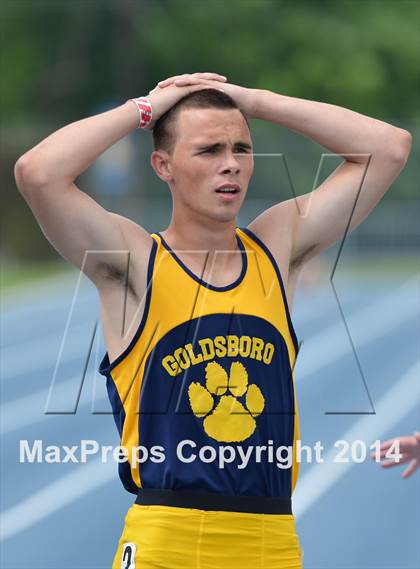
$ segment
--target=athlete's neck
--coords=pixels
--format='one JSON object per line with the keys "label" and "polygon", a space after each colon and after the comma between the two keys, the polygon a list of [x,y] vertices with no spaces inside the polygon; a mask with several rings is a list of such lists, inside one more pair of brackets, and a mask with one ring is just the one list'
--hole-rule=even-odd
{"label": "athlete's neck", "polygon": [[160,233],[173,250],[206,251],[212,256],[216,251],[233,251],[238,250],[238,247],[235,230],[236,225],[235,220],[231,221],[223,225],[219,224],[217,227],[207,225],[190,223],[186,224],[177,224],[172,221],[168,228]]}

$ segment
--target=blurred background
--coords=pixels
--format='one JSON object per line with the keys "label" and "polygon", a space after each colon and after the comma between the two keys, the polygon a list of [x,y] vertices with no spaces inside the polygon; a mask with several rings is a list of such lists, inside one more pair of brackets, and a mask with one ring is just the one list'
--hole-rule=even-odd
{"label": "blurred background", "polygon": [[[418,385],[419,375],[419,170],[420,4],[418,0],[272,0],[187,1],[4,0],[1,5],[1,148],[0,152],[2,349],[1,407],[2,427],[1,485],[2,527],[1,568],[109,568],[122,529],[124,515],[133,498],[118,484],[116,466],[19,464],[19,439],[44,439],[46,444],[77,444],[83,437],[114,445],[118,443],[102,380],[95,371],[104,350],[101,335],[95,333],[99,310],[94,287],[63,261],[44,237],[15,184],[12,170],[18,157],[63,125],[111,108],[151,90],[160,79],[185,72],[214,71],[226,75],[232,83],[343,106],[409,130],[413,136],[413,149],[406,167],[373,213],[346,241],[341,252],[335,246],[305,268],[296,295],[292,317],[302,345],[295,373],[301,416],[302,439],[308,444],[321,439],[329,449],[335,440],[350,436],[371,442],[419,429]],[[303,466],[295,500],[298,528],[308,568],[419,568],[419,502],[418,475],[402,482],[399,468],[385,473],[367,459],[363,464]],[[166,228],[172,211],[169,190],[150,168],[151,134],[136,131],[110,149],[77,180],[77,185],[109,210],[128,216],[151,232]],[[245,226],[262,211],[277,202],[312,190],[338,165],[339,159],[326,157],[315,179],[323,148],[279,126],[253,120],[251,124],[255,153],[280,154],[255,158],[255,172],[237,225]],[[82,375],[86,381],[78,407],[59,416],[42,414],[52,380],[56,382],[57,402],[74,401]]]}

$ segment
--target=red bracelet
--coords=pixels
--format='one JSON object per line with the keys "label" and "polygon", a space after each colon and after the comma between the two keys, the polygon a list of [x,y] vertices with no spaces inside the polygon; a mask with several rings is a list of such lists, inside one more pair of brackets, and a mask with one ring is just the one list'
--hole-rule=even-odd
{"label": "red bracelet", "polygon": [[138,128],[146,129],[152,121],[152,117],[153,113],[151,104],[149,99],[145,97],[140,97],[136,98],[128,99],[134,102],[139,112],[139,124]]}

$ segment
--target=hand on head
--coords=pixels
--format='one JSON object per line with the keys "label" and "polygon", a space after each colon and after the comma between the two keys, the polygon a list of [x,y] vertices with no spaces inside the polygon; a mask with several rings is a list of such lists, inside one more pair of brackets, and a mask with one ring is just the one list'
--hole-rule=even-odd
{"label": "hand on head", "polygon": [[198,71],[198,73],[178,75],[168,78],[159,82],[158,85],[159,88],[164,88],[172,84],[179,86],[184,86],[198,84],[202,83],[204,81],[213,81],[226,82],[228,77],[215,73],[207,72],[203,73]]}
{"label": "hand on head", "polygon": [[147,96],[152,106],[153,112],[153,121],[148,125],[148,129],[152,129],[158,119],[181,99],[190,93],[207,88],[211,88],[220,89],[220,85],[226,82],[226,77],[213,73],[197,73],[193,74],[186,74],[171,77],[159,82],[155,88],[151,90]]}
{"label": "hand on head", "polygon": [[153,123],[149,126],[152,128],[155,121],[180,100],[189,93],[207,88],[213,88],[222,91],[228,95],[233,99],[244,114],[249,118],[254,117],[256,112],[255,91],[256,90],[228,83],[225,76],[215,73],[205,72],[207,73],[198,73],[178,75],[168,78],[159,82],[155,88],[150,91],[148,97],[153,105]]}

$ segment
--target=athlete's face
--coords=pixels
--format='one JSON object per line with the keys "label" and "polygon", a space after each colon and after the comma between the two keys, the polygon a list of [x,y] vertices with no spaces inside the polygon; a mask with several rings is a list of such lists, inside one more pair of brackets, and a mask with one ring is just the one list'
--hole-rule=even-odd
{"label": "athlete's face", "polygon": [[[171,177],[170,185],[172,189],[175,208],[185,208],[184,213],[198,214],[218,221],[229,221],[235,219],[245,197],[253,168],[252,143],[248,126],[240,111],[236,109],[185,109],[180,112],[174,125],[176,140],[170,159]],[[220,191],[221,186],[228,188],[231,184],[235,189],[235,193],[224,193]]]}

